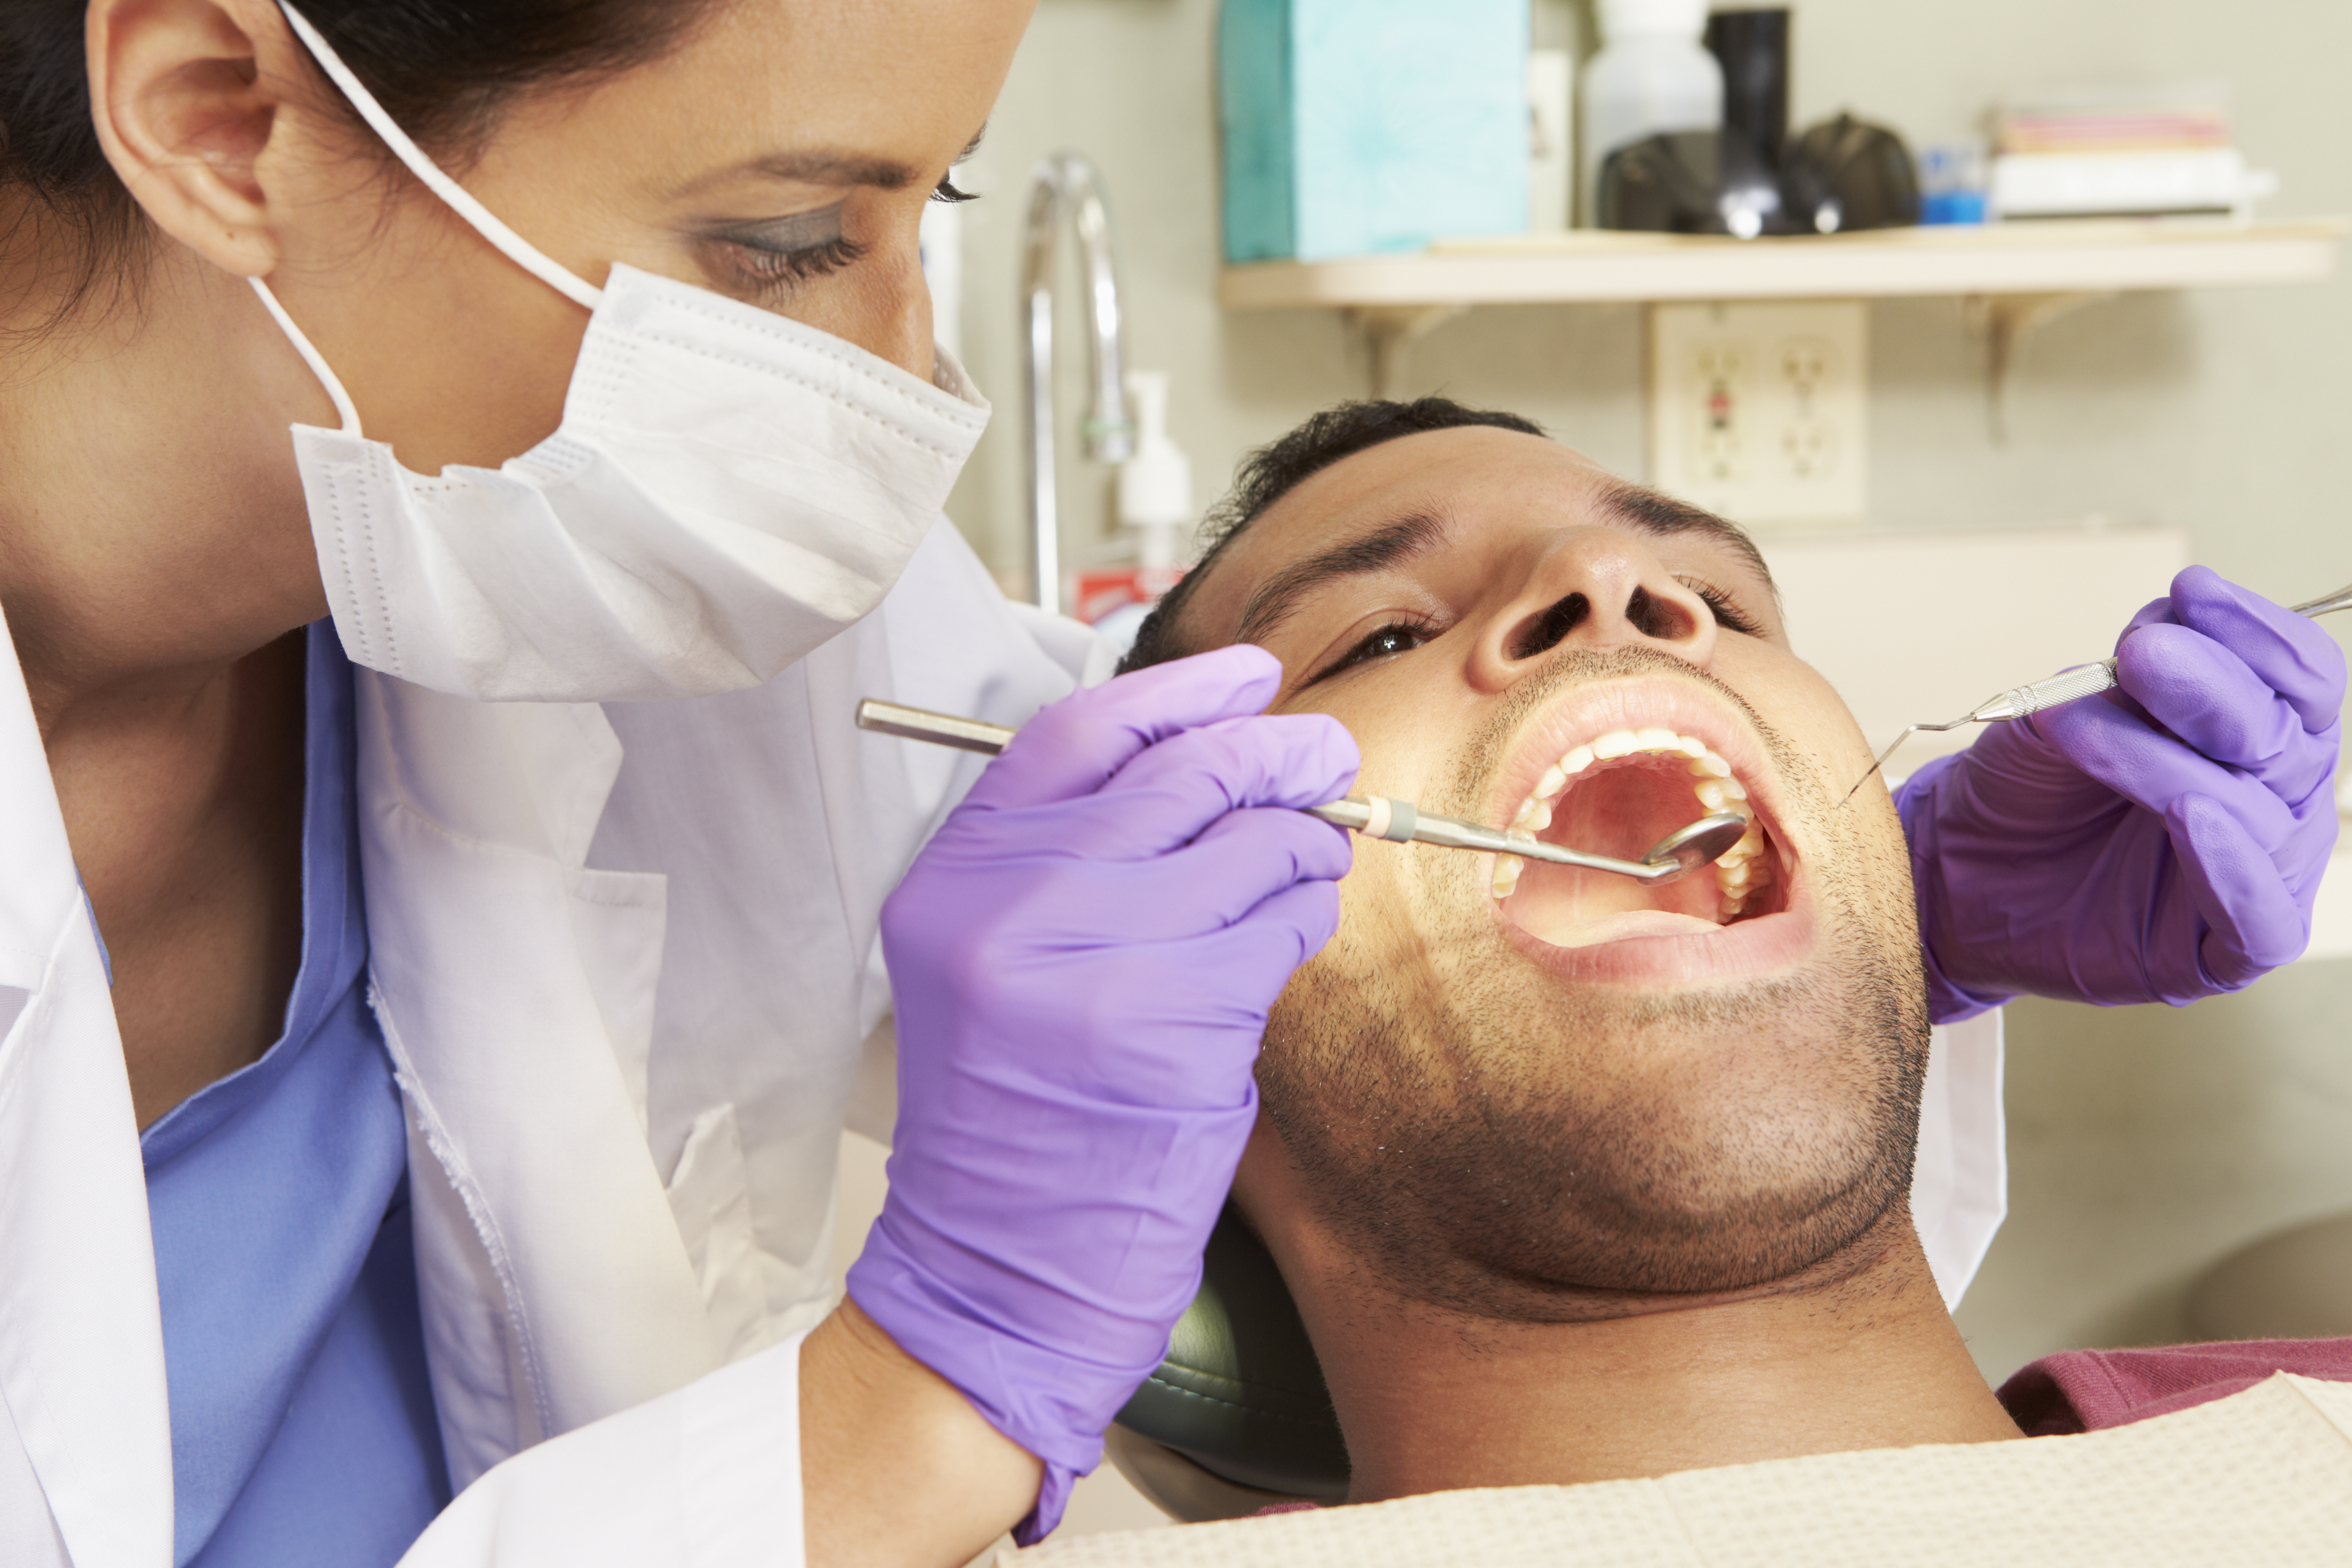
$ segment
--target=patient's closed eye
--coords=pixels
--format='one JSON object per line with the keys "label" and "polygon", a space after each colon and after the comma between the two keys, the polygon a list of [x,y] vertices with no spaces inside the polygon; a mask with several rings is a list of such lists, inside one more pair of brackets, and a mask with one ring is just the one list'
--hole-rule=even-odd
{"label": "patient's closed eye", "polygon": [[1685,577],[1678,580],[1706,605],[1719,626],[1748,636],[1760,637],[1765,635],[1762,626],[1740,610],[1729,595],[1701,581]]}

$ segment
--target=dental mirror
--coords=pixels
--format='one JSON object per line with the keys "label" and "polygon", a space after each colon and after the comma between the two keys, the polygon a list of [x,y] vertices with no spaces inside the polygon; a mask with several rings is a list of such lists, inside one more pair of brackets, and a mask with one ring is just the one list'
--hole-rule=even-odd
{"label": "dental mirror", "polygon": [[1671,873],[1644,879],[1652,886],[1663,886],[1714,863],[1742,839],[1749,826],[1746,819],[1727,811],[1705,816],[1665,837],[1643,858],[1645,866],[1662,869],[1671,863]]}

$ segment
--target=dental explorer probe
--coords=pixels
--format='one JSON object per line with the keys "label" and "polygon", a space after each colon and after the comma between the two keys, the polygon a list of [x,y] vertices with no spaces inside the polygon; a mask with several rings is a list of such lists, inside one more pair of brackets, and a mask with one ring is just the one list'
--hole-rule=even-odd
{"label": "dental explorer probe", "polygon": [[[1442,847],[1486,851],[1617,874],[1654,887],[1666,885],[1716,861],[1745,835],[1748,823],[1736,813],[1716,813],[1684,826],[1659,841],[1640,862],[1583,853],[1422,810],[1411,802],[1382,797],[1349,798],[1301,810],[1320,819],[1358,833],[1394,842],[1421,842]],[[1016,733],[1008,728],[868,699],[860,702],[855,717],[859,729],[992,755],[999,753]]]}
{"label": "dental explorer probe", "polygon": [[[2012,720],[2112,689],[2117,684],[2116,659],[2111,657],[1998,695],[1958,718],[1945,723],[1914,724],[1900,732],[1843,798],[1848,800],[1914,732],[1943,732],[1971,723]],[[2352,607],[2352,584],[2330,595],[2291,607],[2294,612],[2313,618]]]}

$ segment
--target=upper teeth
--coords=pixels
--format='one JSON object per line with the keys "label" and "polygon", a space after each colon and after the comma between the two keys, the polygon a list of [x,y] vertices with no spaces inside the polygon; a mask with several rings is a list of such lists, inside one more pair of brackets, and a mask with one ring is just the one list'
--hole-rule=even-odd
{"label": "upper teeth", "polygon": [[[1749,820],[1743,837],[1715,864],[1723,920],[1739,914],[1748,898],[1770,880],[1769,863],[1756,859],[1764,844],[1743,785],[1732,774],[1730,764],[1699,739],[1659,728],[1613,731],[1575,748],[1547,768],[1510,824],[1510,831],[1532,835],[1544,831],[1552,822],[1554,806],[1570,782],[1597,763],[1639,754],[1677,754],[1685,759],[1697,801],[1709,813],[1729,811]],[[1515,856],[1499,856],[1494,871],[1493,890],[1497,900],[1514,893],[1525,861]]]}

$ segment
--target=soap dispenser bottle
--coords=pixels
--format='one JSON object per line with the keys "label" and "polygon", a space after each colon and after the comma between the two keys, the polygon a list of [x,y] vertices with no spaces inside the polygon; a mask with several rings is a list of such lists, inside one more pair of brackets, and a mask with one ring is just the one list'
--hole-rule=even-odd
{"label": "soap dispenser bottle", "polygon": [[1094,626],[1118,653],[1125,654],[1150,609],[1184,574],[1177,560],[1186,542],[1182,533],[1194,521],[1192,463],[1166,432],[1170,378],[1163,371],[1129,370],[1124,380],[1137,432],[1134,454],[1119,467],[1117,484],[1117,517],[1131,537],[1131,561],[1088,569],[1078,574],[1076,617]]}
{"label": "soap dispenser bottle", "polygon": [[1138,564],[1152,598],[1173,584],[1179,542],[1177,531],[1192,521],[1192,477],[1189,458],[1166,433],[1169,377],[1164,372],[1137,370],[1128,374],[1125,384],[1134,405],[1139,431],[1134,456],[1120,467],[1118,479],[1118,512],[1120,522],[1136,530]]}
{"label": "soap dispenser bottle", "polygon": [[1719,130],[1724,122],[1725,86],[1721,66],[1702,42],[1707,19],[1707,0],[1598,0],[1603,47],[1586,66],[1582,95],[1583,121],[1580,211],[1587,225],[1596,222],[1600,174],[1610,153],[1622,146],[1664,132]]}

